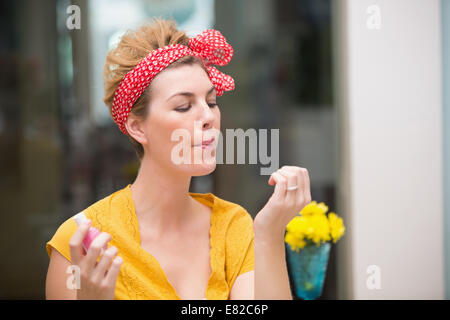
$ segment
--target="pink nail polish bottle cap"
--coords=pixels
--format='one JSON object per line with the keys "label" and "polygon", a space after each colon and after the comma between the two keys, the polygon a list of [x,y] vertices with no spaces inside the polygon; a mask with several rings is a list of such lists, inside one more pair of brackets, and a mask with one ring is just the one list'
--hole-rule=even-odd
{"label": "pink nail polish bottle cap", "polygon": [[[83,241],[83,247],[86,253],[89,248],[93,240],[101,233],[100,230],[94,227],[90,227],[88,232]],[[88,220],[82,211],[74,216],[73,217],[77,224],[79,226]]]}

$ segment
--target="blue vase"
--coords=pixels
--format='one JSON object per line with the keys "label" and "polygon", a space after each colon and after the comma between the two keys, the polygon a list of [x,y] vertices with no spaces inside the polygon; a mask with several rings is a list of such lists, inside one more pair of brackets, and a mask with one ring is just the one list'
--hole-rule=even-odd
{"label": "blue vase", "polygon": [[296,296],[305,300],[310,300],[317,299],[321,295],[328,262],[331,245],[328,241],[318,246],[315,244],[308,244],[298,252],[292,250],[289,244],[286,243],[287,258]]}

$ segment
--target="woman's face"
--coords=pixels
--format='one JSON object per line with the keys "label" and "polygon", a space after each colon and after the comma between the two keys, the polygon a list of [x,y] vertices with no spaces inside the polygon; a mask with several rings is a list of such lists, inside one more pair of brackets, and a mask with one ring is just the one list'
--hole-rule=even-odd
{"label": "woman's face", "polygon": [[[220,125],[220,111],[217,104],[215,87],[202,67],[198,65],[182,65],[178,67],[167,69],[158,74],[151,82],[149,111],[146,120],[140,124],[141,140],[136,139],[143,145],[145,155],[143,161],[157,161],[159,166],[167,166],[172,170],[176,170],[192,176],[199,176],[208,174],[214,171],[216,165],[215,150],[219,139]],[[202,143],[213,138],[215,139],[209,146],[203,147]]]}

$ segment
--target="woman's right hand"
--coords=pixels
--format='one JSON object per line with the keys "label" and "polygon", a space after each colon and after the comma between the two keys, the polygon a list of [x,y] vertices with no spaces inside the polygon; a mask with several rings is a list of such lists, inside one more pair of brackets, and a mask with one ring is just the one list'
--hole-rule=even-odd
{"label": "woman's right hand", "polygon": [[[111,236],[104,232],[100,233],[92,242],[85,256],[82,244],[84,238],[85,238],[91,225],[91,220],[80,225],[76,230],[69,243],[72,265],[78,266],[80,271],[80,287],[77,291],[77,300],[110,300],[114,299],[116,282],[123,260],[120,256],[115,257],[118,252],[118,248],[111,246],[102,253],[102,248],[111,240]],[[100,260],[97,263],[98,256],[101,256]]]}

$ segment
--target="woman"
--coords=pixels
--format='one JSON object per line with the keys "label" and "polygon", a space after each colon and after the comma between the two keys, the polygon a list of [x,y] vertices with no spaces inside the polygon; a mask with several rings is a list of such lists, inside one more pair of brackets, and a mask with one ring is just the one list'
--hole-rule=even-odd
{"label": "woman", "polygon": [[[153,23],[123,36],[117,47],[108,53],[104,70],[105,90],[104,100],[120,130],[129,137],[141,162],[138,176],[133,183],[95,203],[83,211],[91,223],[78,226],[72,218],[65,221],[46,245],[50,260],[46,284],[46,299],[292,299],[284,254],[284,231],[287,224],[311,199],[307,169],[286,165],[272,174],[267,182],[276,188],[268,202],[253,220],[243,207],[213,195],[189,192],[191,177],[210,174],[215,168],[215,153],[220,127],[220,113],[216,97],[235,88],[233,79],[214,68],[211,64],[224,65],[230,61],[233,50],[219,31],[210,29],[191,39],[184,32],[177,30],[175,21],[156,19]],[[103,231],[94,240],[87,252],[83,252],[82,243],[91,225]],[[74,279],[78,286],[70,286],[67,270],[75,270]],[[173,136],[180,131],[184,139],[181,144]],[[180,146],[185,162],[178,160]]]}

